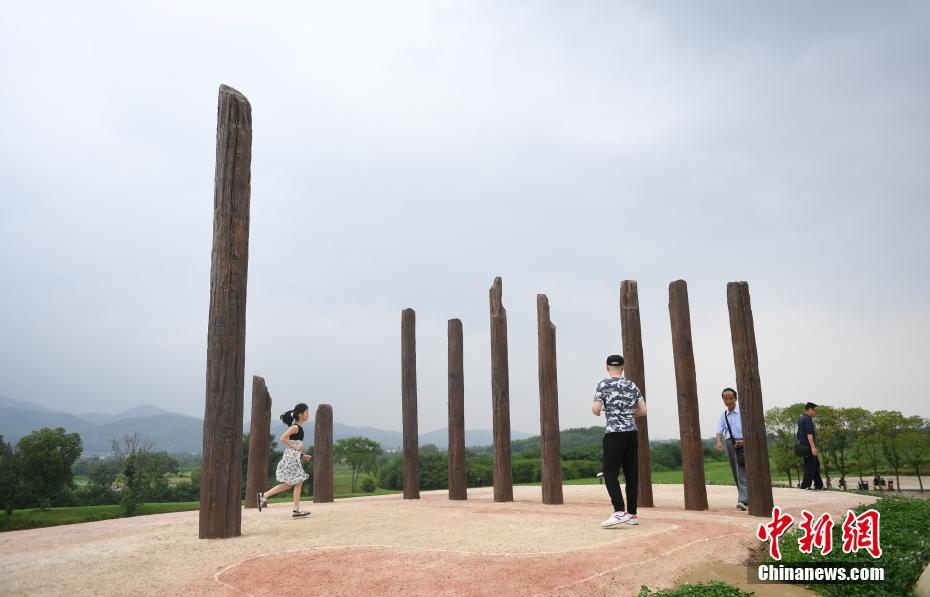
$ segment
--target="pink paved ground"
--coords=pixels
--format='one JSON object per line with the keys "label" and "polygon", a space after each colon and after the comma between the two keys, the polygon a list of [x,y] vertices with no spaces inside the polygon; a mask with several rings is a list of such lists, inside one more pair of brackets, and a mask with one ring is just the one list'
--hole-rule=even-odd
{"label": "pink paved ground", "polygon": [[[680,579],[699,580],[705,571],[709,579],[716,566],[741,564],[756,543],[752,533],[759,520],[735,510],[735,488],[709,485],[710,512],[684,512],[681,485],[655,485],[656,508],[641,509],[641,525],[605,531],[597,523],[611,512],[603,486],[565,486],[566,505],[549,507],[539,503],[539,487],[516,487],[514,503],[493,503],[490,489],[470,490],[468,502],[449,502],[445,492],[425,492],[421,500],[403,500],[397,495],[341,500],[331,504],[309,505],[314,514],[308,519],[291,520],[288,505],[276,505],[264,512],[244,511],[242,538],[205,541],[197,539],[197,512],[177,513],[0,534],[0,594],[140,595],[191,594],[216,595],[357,595],[361,594],[448,595],[634,595],[643,583],[653,588],[671,587]],[[796,489],[775,489],[775,503],[797,515],[802,507],[836,514],[871,498],[836,492],[802,492]]]}

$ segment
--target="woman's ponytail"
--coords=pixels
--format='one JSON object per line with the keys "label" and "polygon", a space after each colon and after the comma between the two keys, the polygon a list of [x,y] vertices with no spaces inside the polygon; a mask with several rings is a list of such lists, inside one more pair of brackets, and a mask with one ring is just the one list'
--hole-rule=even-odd
{"label": "woman's ponytail", "polygon": [[294,409],[287,411],[280,416],[281,421],[289,427],[295,423],[299,416],[305,411],[309,410],[308,404],[303,403],[298,403]]}

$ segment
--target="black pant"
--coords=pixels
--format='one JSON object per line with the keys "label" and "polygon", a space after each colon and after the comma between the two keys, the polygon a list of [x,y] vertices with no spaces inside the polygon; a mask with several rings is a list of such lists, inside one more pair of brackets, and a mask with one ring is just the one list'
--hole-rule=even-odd
{"label": "black pant", "polygon": [[[604,482],[611,499],[615,512],[621,512],[626,511],[630,514],[637,514],[638,451],[637,430],[622,432],[609,432],[605,434],[603,441],[603,464]],[[626,509],[618,480],[621,467],[625,478],[627,502]]]}
{"label": "black pant", "polygon": [[804,475],[800,486],[803,490],[811,487],[812,482],[816,489],[823,489],[823,482],[820,475],[820,462],[818,457],[812,455],[804,458]]}

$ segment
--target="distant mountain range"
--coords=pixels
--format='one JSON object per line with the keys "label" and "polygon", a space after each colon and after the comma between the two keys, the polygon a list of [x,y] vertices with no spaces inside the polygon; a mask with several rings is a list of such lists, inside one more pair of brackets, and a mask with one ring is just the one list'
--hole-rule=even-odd
{"label": "distant mountain range", "polygon": [[[14,443],[26,434],[43,427],[62,427],[69,431],[81,434],[84,446],[84,455],[99,455],[111,452],[111,441],[127,434],[135,433],[154,442],[157,449],[173,453],[201,453],[203,419],[171,412],[151,405],[141,405],[116,414],[97,413],[72,414],[28,402],[0,396],[0,433],[5,441]],[[366,427],[357,427],[334,422],[333,431],[335,440],[356,436],[363,436],[379,442],[385,450],[398,450],[402,444],[402,432]],[[465,431],[466,445],[470,447],[484,446],[492,444],[492,431],[485,429]],[[447,428],[420,434],[420,445],[433,444],[443,449],[448,446]],[[277,434],[284,432],[283,424],[273,419],[270,432]],[[313,421],[306,426],[305,442],[313,442]],[[512,440],[529,438],[530,434],[512,431]],[[246,420],[243,431],[248,431],[250,425]]]}

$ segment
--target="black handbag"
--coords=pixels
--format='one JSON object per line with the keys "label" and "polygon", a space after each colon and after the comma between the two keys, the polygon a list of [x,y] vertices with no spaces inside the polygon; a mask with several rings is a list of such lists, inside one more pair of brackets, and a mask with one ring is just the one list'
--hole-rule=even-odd
{"label": "black handbag", "polygon": [[810,446],[802,444],[800,442],[795,445],[794,450],[795,455],[799,457],[805,458],[810,457],[812,453]]}

